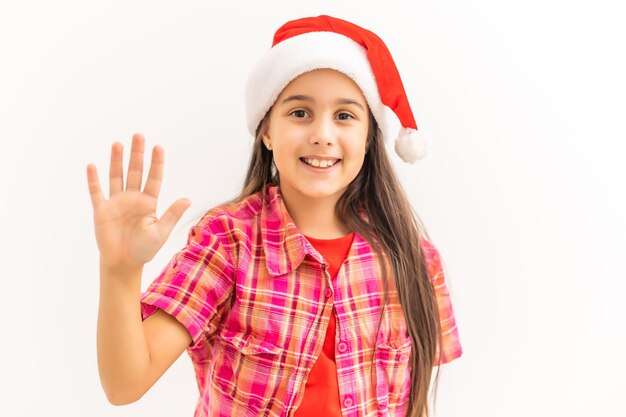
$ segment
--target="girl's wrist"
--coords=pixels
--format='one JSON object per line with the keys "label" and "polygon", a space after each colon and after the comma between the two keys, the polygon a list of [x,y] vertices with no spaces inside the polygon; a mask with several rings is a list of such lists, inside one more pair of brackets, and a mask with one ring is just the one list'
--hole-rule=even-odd
{"label": "girl's wrist", "polygon": [[109,279],[115,279],[123,281],[128,281],[130,276],[137,276],[141,277],[143,270],[144,264],[136,265],[112,265],[108,264],[101,259],[99,266],[101,278],[105,276]]}

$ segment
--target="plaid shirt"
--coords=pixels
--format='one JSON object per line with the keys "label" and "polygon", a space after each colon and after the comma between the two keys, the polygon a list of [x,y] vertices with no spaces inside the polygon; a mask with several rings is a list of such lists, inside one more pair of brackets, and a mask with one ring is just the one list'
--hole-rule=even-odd
{"label": "plaid shirt", "polygon": [[[346,259],[334,281],[329,278],[326,261],[297,228],[287,211],[278,185],[269,185],[265,194],[261,191],[236,204],[218,206],[208,211],[189,232],[187,243],[140,296],[143,320],[159,307],[172,315],[188,329],[193,341],[186,350],[192,360],[200,393],[194,416],[291,416],[301,401],[307,377],[322,348],[330,314],[336,310],[336,362],[342,412],[345,417],[384,416],[404,416],[410,389],[409,355],[412,346],[393,280],[389,278],[390,298],[380,326],[377,351],[372,362],[372,356],[383,297],[380,262],[368,242],[356,232]],[[443,334],[443,364],[463,354],[438,251],[432,244],[423,239],[428,267],[436,292]]]}

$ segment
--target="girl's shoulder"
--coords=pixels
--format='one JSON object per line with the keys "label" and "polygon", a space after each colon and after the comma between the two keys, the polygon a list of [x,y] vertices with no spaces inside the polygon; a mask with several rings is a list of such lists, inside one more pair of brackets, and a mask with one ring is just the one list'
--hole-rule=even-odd
{"label": "girl's shoulder", "polygon": [[420,241],[424,258],[426,262],[426,266],[432,279],[435,280],[439,278],[443,273],[443,264],[440,255],[439,251],[432,241],[426,236],[420,233]]}
{"label": "girl's shoulder", "polygon": [[426,236],[422,233],[421,232],[419,236],[420,238],[420,243],[424,252],[426,256],[432,255],[432,254],[437,252],[437,248],[436,247],[430,239],[430,238]]}

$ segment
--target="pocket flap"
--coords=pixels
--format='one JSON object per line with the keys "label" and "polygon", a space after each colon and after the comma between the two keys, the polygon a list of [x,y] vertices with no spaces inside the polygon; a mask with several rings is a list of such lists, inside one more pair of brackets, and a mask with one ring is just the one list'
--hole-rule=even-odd
{"label": "pocket flap", "polygon": [[258,339],[251,334],[245,335],[240,333],[230,332],[227,331],[220,335],[220,336],[224,341],[234,346],[239,351],[244,354],[248,354],[250,355],[266,353],[267,354],[276,354],[282,352],[283,348],[267,341]]}

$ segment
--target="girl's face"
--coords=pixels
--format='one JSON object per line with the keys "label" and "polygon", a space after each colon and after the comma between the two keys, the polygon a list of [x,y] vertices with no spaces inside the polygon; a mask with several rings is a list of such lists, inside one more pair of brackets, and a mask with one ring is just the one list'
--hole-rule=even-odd
{"label": "girl's face", "polygon": [[360,89],[352,79],[340,72],[329,69],[319,69],[302,74],[294,79],[281,93],[272,107],[263,137],[264,144],[272,150],[275,165],[279,173],[281,190],[295,198],[331,198],[335,201],[340,197],[359,172],[363,164],[366,147],[369,117],[367,103]]}

